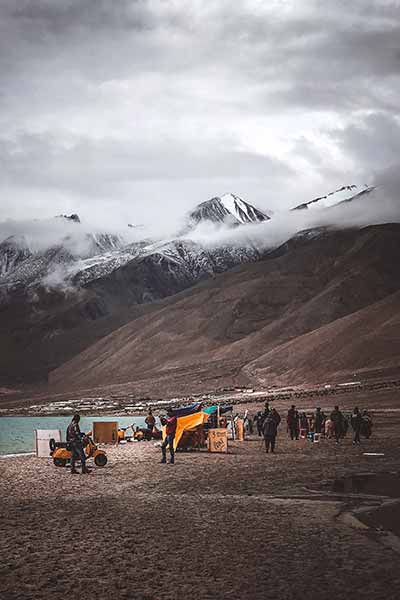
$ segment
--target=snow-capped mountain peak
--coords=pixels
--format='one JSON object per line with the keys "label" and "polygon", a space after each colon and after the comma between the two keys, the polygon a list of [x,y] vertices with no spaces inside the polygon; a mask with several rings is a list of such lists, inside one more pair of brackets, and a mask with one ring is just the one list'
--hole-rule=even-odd
{"label": "snow-capped mountain peak", "polygon": [[239,197],[233,194],[230,193],[222,195],[220,199],[222,203],[229,212],[231,214],[243,224],[248,223],[262,222],[269,219],[268,215],[251,205],[247,203]]}
{"label": "snow-capped mountain peak", "polygon": [[251,223],[258,223],[269,220],[269,216],[243,200],[239,197],[231,193],[227,193],[220,197],[215,197],[198,205],[188,216],[189,226],[195,226],[204,221],[209,221],[220,224],[221,223],[231,226],[236,226]]}

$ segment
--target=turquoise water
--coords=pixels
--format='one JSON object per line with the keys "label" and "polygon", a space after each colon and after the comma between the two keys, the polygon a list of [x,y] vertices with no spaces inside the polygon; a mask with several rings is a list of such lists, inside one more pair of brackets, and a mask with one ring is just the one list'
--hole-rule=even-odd
{"label": "turquoise water", "polygon": [[[66,429],[71,420],[71,416],[52,416],[50,417],[0,417],[0,455],[19,453],[33,452],[35,447],[34,440],[34,429],[61,429],[62,440],[65,440]],[[133,423],[139,427],[145,427],[145,417],[140,417],[126,416],[120,417],[116,416],[92,417],[81,417],[80,425],[81,431],[91,431],[93,421],[118,421],[119,427],[127,427]]]}

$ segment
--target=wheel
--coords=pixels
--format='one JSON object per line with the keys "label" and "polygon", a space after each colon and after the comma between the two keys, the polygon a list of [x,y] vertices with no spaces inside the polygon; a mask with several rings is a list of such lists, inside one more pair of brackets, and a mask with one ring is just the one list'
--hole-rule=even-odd
{"label": "wheel", "polygon": [[95,456],[94,461],[96,465],[96,466],[101,467],[105,466],[107,462],[107,456],[104,454],[99,454]]}
{"label": "wheel", "polygon": [[56,449],[56,443],[54,438],[51,438],[49,441],[49,443],[50,451],[54,452]]}
{"label": "wheel", "polygon": [[55,466],[60,467],[65,467],[67,463],[66,459],[58,458],[54,458],[53,461]]}

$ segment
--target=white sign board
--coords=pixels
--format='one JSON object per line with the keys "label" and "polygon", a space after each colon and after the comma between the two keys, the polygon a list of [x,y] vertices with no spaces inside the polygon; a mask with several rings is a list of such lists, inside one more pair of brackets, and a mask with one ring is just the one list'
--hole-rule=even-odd
{"label": "white sign board", "polygon": [[39,457],[49,458],[50,456],[49,440],[52,438],[57,442],[61,442],[61,430],[35,430],[35,446],[36,456]]}

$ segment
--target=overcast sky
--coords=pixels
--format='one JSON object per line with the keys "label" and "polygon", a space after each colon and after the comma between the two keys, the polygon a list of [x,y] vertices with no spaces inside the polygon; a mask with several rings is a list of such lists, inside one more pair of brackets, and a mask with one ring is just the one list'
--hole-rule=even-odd
{"label": "overcast sky", "polygon": [[382,169],[394,168],[400,157],[400,1],[368,0],[297,0],[0,0],[0,221],[9,218],[49,217],[60,212],[78,212],[83,219],[106,223],[145,223],[155,217],[167,225],[197,203],[230,191],[263,209],[274,211],[306,201],[343,185],[371,183]]}

